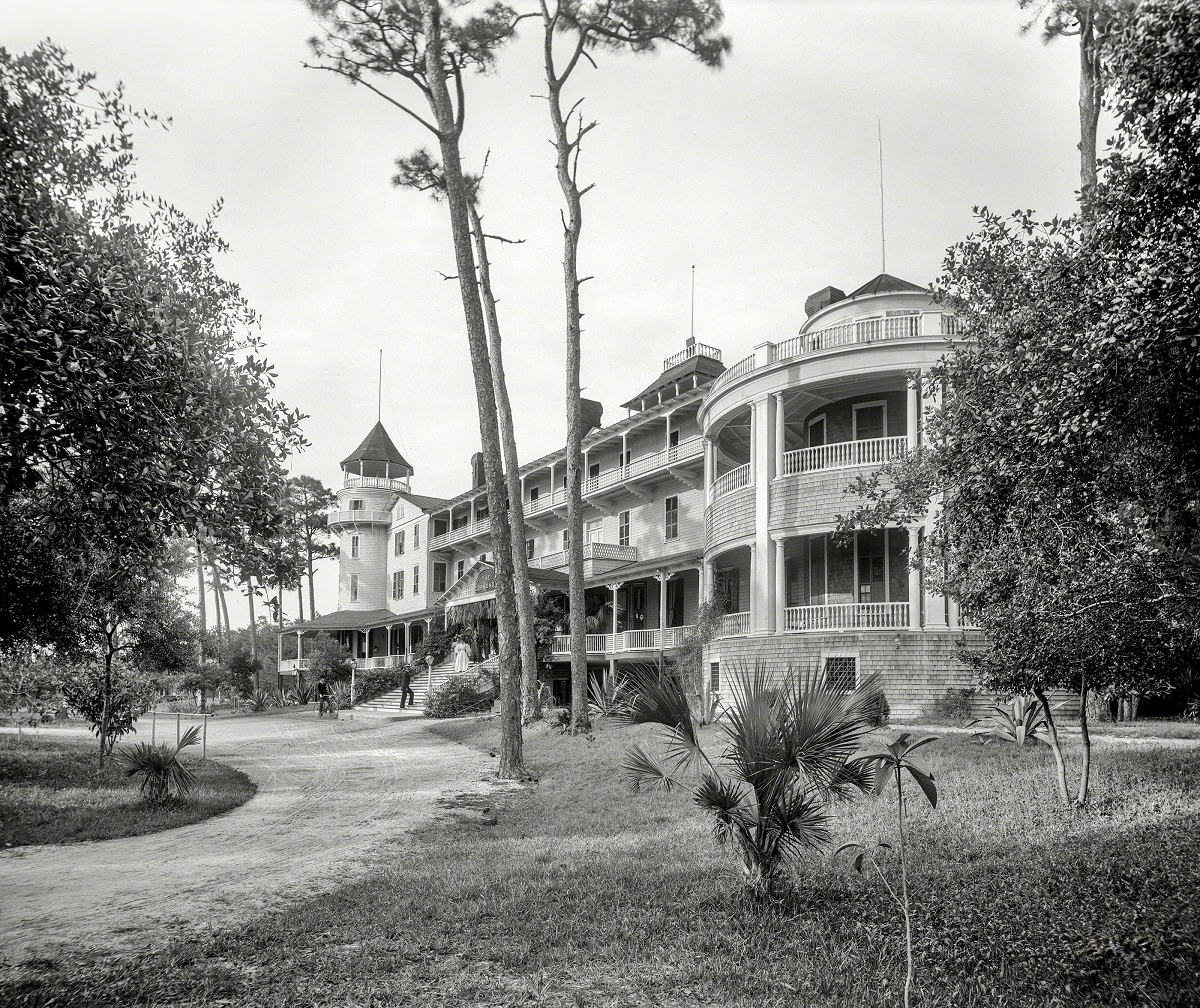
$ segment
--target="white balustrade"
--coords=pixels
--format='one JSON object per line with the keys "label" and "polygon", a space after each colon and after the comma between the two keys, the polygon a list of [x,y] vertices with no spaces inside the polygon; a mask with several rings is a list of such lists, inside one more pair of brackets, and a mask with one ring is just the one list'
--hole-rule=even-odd
{"label": "white balustrade", "polygon": [[663,372],[697,355],[707,356],[720,362],[723,353],[717,348],[701,343],[695,343],[680,352],[665,359],[663,363]]}
{"label": "white balustrade", "polygon": [[723,497],[739,489],[749,486],[751,479],[751,465],[747,463],[720,476],[712,484],[711,500],[714,502]]}
{"label": "white balustrade", "polygon": [[756,357],[752,354],[733,365],[720,375],[714,382],[709,394],[711,396],[726,385],[734,381],[738,378],[754,370]]}
{"label": "white balustrade", "polygon": [[392,490],[407,491],[410,483],[407,479],[356,476],[347,476],[344,480],[343,486],[347,488],[374,488]]}
{"label": "white balustrade", "polygon": [[[630,651],[668,650],[681,645],[693,626],[670,627],[664,631],[659,629],[629,630],[613,634],[589,634],[585,637],[587,653],[592,654],[615,654]],[[551,649],[555,655],[566,655],[570,653],[570,635],[555,635]]]}
{"label": "white balustrade", "polygon": [[332,526],[344,524],[378,524],[391,525],[391,512],[381,510],[353,509],[334,511],[328,516],[328,524]]}
{"label": "white balustrade", "polygon": [[792,475],[823,470],[884,463],[899,457],[908,451],[908,436],[900,436],[839,442],[784,453],[782,475]]}
{"label": "white balustrade", "polygon": [[838,630],[905,629],[909,626],[909,602],[885,602],[881,603],[860,603],[791,607],[785,609],[784,630],[790,632],[814,632]]}
{"label": "white balustrade", "polygon": [[724,637],[748,634],[750,626],[750,612],[739,612],[727,614],[721,617],[717,637]]}

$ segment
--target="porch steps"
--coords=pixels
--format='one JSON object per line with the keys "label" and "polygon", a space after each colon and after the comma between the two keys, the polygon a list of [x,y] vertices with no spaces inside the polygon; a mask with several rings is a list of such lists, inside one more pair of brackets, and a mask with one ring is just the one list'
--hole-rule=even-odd
{"label": "porch steps", "polygon": [[[403,691],[398,688],[352,708],[352,715],[387,720],[397,720],[403,717],[409,717],[414,710],[422,712],[430,690],[438,688],[454,675],[453,660],[447,659],[427,673],[421,673],[410,681],[414,702],[402,708]],[[495,666],[497,659],[491,658],[470,666],[467,672],[482,672]]]}

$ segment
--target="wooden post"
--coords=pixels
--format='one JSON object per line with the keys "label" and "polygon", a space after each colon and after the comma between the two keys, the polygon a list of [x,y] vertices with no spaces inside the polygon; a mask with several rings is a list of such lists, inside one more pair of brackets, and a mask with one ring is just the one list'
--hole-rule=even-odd
{"label": "wooden post", "polygon": [[181,714],[177,712],[177,726],[177,748],[179,744],[181,739]]}
{"label": "wooden post", "polygon": [[156,715],[157,701],[152,708],[152,733],[151,744],[155,745],[156,727]]}
{"label": "wooden post", "polygon": [[202,723],[202,760],[206,759],[207,727],[208,715],[204,715]]}

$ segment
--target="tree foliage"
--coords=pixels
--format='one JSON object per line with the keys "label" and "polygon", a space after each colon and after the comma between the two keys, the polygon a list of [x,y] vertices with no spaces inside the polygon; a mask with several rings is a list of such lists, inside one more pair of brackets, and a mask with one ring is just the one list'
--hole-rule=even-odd
{"label": "tree foliage", "polygon": [[280,460],[301,443],[298,414],[285,409],[273,395],[274,374],[259,352],[256,317],[236,286],[217,274],[213,259],[226,248],[214,225],[219,203],[205,220],[196,223],[165,202],[136,191],[132,130],[158,121],[152,114],[130,107],[120,87],[105,91],[48,42],[24,55],[0,49],[0,381],[0,441],[5,448],[0,476],[0,552],[15,563],[0,563],[0,593],[34,601],[8,612],[0,628],[2,637],[44,639],[59,627],[73,596],[63,576],[73,554],[97,542],[105,550],[156,552],[167,537],[207,527],[219,538],[266,537],[282,518],[276,504],[284,476]]}
{"label": "tree foliage", "polygon": [[1082,215],[1041,221],[1029,210],[1004,215],[980,209],[978,231],[949,249],[935,291],[963,322],[962,339],[927,377],[925,436],[920,450],[856,485],[867,501],[845,523],[873,526],[920,519],[931,500],[941,504],[934,533],[923,545],[922,561],[929,579],[959,601],[966,618],[986,631],[986,646],[966,653],[991,689],[1010,694],[1059,688],[1120,694],[1162,692],[1197,655],[1200,578],[1200,333],[1200,24],[1190,4],[1151,0],[1110,26],[1104,54],[1105,101],[1118,126],[1103,160],[1086,227]]}

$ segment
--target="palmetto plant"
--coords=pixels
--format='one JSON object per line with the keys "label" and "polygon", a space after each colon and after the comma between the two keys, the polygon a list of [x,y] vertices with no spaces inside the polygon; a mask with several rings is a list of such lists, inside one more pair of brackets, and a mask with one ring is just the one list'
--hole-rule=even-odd
{"label": "palmetto plant", "polygon": [[1043,735],[1048,729],[1046,718],[1037,700],[1028,696],[1016,695],[1010,702],[1011,710],[997,703],[989,708],[992,713],[983,718],[971,721],[967,726],[986,725],[986,729],[973,733],[981,741],[991,738],[1012,742],[1022,748],[1029,742],[1045,742]]}
{"label": "palmetto plant", "polygon": [[172,794],[178,797],[184,797],[195,784],[195,775],[178,759],[182,749],[197,744],[200,736],[200,726],[191,726],[184,734],[176,747],[164,742],[156,746],[143,742],[120,751],[117,758],[127,777],[142,776],[141,794],[153,801],[161,801]]}
{"label": "palmetto plant", "polygon": [[758,894],[770,893],[782,862],[807,850],[819,850],[830,842],[830,804],[871,788],[873,768],[854,756],[864,738],[872,731],[868,718],[879,693],[875,676],[848,692],[829,688],[816,674],[790,669],[782,677],[759,664],[735,668],[730,678],[734,701],[715,722],[724,742],[723,753],[715,762],[703,749],[698,738],[698,721],[684,691],[673,677],[658,678],[641,671],[631,677],[627,710],[619,717],[630,724],[658,724],[665,737],[665,752],[658,757],[637,743],[629,747],[623,765],[624,777],[635,789],[689,787],[696,803],[713,821],[714,839],[737,850],[747,885]]}
{"label": "palmetto plant", "polygon": [[270,691],[264,690],[257,690],[251,695],[250,702],[251,710],[255,712],[260,712],[275,706],[275,700],[274,696]]}

